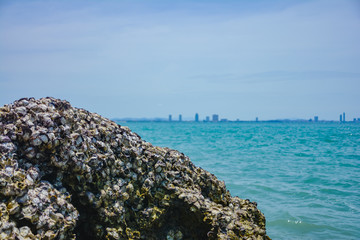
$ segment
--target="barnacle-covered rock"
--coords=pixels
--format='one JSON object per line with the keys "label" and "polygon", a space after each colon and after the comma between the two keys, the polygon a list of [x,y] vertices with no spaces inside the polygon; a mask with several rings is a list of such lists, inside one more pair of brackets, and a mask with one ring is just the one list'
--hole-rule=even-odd
{"label": "barnacle-covered rock", "polygon": [[175,150],[153,146],[128,129],[98,115],[82,109],[73,108],[68,102],[52,98],[37,99],[25,98],[0,108],[0,239],[192,239],[269,239],[265,230],[265,216],[256,208],[256,203],[231,196],[223,183],[210,173],[194,165],[187,156]]}

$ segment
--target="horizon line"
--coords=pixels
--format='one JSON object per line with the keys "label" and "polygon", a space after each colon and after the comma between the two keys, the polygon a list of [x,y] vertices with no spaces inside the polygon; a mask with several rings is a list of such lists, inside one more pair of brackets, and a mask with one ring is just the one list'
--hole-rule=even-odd
{"label": "horizon line", "polygon": [[211,119],[205,119],[196,121],[195,119],[170,120],[167,118],[162,118],[158,117],[152,118],[145,118],[147,117],[137,118],[126,117],[124,118],[112,118],[111,120],[115,121],[130,122],[210,122],[214,123],[235,122],[341,122],[360,122],[360,118],[355,118],[351,120],[343,121],[345,120],[331,120],[321,119],[323,120],[310,118],[311,119],[291,119],[287,118],[281,119],[266,119],[262,120],[258,119],[247,120],[235,119],[235,120],[223,118],[216,121],[215,121]]}

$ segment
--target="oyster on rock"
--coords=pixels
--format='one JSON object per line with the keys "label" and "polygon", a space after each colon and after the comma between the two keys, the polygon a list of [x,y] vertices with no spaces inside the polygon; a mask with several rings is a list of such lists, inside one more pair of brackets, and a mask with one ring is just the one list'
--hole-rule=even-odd
{"label": "oyster on rock", "polygon": [[0,239],[177,239],[268,239],[265,228],[265,217],[257,208],[257,203],[231,196],[224,183],[220,181],[212,174],[194,165],[187,156],[175,150],[153,146],[125,127],[86,110],[72,107],[68,102],[48,97],[40,99],[24,98],[0,108]]}

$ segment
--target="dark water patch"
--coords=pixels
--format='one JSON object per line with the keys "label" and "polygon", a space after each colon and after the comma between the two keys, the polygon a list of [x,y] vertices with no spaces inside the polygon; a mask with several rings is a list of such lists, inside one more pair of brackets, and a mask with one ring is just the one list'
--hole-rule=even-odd
{"label": "dark water patch", "polygon": [[344,196],[344,197],[349,195],[353,195],[353,192],[346,191],[333,188],[323,188],[319,190],[321,193],[322,194],[329,196],[329,195]]}
{"label": "dark water patch", "polygon": [[305,152],[302,152],[298,153],[293,154],[298,157],[304,157],[309,158],[313,157],[313,154],[306,154]]}

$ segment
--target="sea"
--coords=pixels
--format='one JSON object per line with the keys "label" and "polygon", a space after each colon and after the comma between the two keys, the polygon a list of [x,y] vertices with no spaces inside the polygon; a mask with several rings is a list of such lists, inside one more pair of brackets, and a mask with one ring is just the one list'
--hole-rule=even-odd
{"label": "sea", "polygon": [[154,145],[175,149],[190,157],[194,164],[216,175],[218,179],[225,181],[226,186],[232,195],[255,202],[266,217],[267,234],[273,239],[360,239],[360,123],[314,122],[310,123],[288,122],[223,122],[216,123],[210,122],[119,122],[120,125],[127,126],[144,140],[150,142]]}

